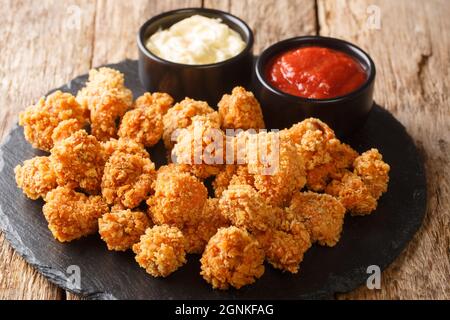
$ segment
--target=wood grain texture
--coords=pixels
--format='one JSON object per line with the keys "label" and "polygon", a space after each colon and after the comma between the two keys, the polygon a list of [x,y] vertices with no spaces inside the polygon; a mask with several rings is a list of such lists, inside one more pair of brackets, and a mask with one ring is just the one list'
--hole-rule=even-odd
{"label": "wood grain texture", "polygon": [[232,13],[243,19],[253,30],[255,38],[255,42],[254,49],[256,54],[260,53],[265,48],[279,40],[301,35],[312,35],[316,34],[316,25],[315,4],[314,0],[304,0],[300,1],[290,0],[279,0],[275,1],[269,0],[249,0],[245,1],[219,0],[205,0],[204,5],[207,8],[214,8]]}
{"label": "wood grain texture", "polygon": [[[375,100],[393,113],[405,126],[424,156],[427,173],[428,197],[428,210],[422,227],[414,239],[403,253],[382,275],[382,289],[373,291],[363,287],[351,293],[338,296],[344,299],[450,299],[449,235],[450,207],[450,121],[449,87],[450,79],[450,39],[442,32],[450,29],[450,4],[445,1],[394,1],[384,0],[332,1],[318,0],[320,34],[346,39],[359,45],[373,57],[378,71],[375,94]],[[373,13],[379,10],[381,20],[380,29],[373,22]]]}
{"label": "wood grain texture", "polygon": [[108,63],[116,63],[126,58],[137,59],[138,53],[136,42],[137,33],[140,26],[147,20],[153,16],[162,12],[185,7],[201,7],[201,0],[172,0],[158,1],[140,0],[126,1],[104,0],[97,0],[97,6],[95,24],[95,37],[92,61],[93,66],[96,66]]}
{"label": "wood grain texture", "polygon": [[[135,39],[138,26],[152,15],[178,7],[205,6],[229,11],[244,19],[255,31],[255,54],[274,42],[292,36],[320,33],[350,40],[369,52],[376,62],[378,70],[375,100],[391,111],[406,127],[423,153],[428,175],[428,210],[423,226],[405,252],[382,274],[382,289],[373,291],[361,288],[351,293],[337,296],[343,299],[406,299],[411,298],[450,299],[449,233],[450,199],[450,103],[448,94],[450,79],[450,40],[444,33],[450,29],[450,5],[447,0],[422,1],[357,0],[353,1],[317,0],[317,7],[314,0],[170,0],[158,1],[140,0],[126,1],[104,0],[30,1],[0,0],[3,15],[0,21],[0,120],[0,141],[17,120],[17,113],[50,89],[58,86],[98,65],[137,57]],[[66,294],[51,284],[25,263],[10,247],[4,237],[0,234],[0,299],[79,299],[70,293]],[[379,30],[369,23],[378,7],[381,14],[381,24]]]}

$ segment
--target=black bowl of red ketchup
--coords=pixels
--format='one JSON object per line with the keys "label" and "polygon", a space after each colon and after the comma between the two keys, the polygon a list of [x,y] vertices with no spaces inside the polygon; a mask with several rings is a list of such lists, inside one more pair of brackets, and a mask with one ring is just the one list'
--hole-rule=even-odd
{"label": "black bowl of red ketchup", "polygon": [[373,94],[376,70],[373,62],[369,55],[355,45],[339,39],[316,36],[306,36],[288,39],[277,43],[264,50],[257,60],[254,85],[254,92],[260,101],[262,106],[266,124],[268,128],[288,128],[294,124],[306,118],[311,117],[319,118],[333,128],[337,135],[341,137],[347,136],[363,125],[373,105]]}

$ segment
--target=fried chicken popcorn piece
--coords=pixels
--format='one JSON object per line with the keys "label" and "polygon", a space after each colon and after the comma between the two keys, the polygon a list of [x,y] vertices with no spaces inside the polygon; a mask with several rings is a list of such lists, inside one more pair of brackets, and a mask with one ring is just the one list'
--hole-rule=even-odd
{"label": "fried chicken popcorn piece", "polygon": [[134,104],[134,108],[158,107],[161,114],[162,115],[166,114],[169,109],[173,106],[174,100],[169,94],[165,93],[156,92],[152,94],[147,92],[141,96],[137,98]]}
{"label": "fried chicken popcorn piece", "polygon": [[295,144],[298,150],[305,162],[305,166],[306,170],[310,170],[318,165],[330,162],[331,158],[328,152],[326,152],[327,142],[335,138],[334,131],[326,124],[318,119],[313,118],[309,118],[293,126],[285,132],[288,139]]}
{"label": "fried chicken popcorn piece", "polygon": [[305,226],[301,222],[294,220],[289,225],[289,229],[285,230],[269,229],[265,232],[259,232],[255,233],[255,237],[263,248],[267,260],[274,268],[290,272],[294,274],[298,272],[300,263],[303,261],[304,254],[311,246],[310,236]]}
{"label": "fried chicken popcorn piece", "polygon": [[95,233],[98,227],[98,219],[109,210],[107,205],[100,196],[87,196],[68,187],[58,187],[46,194],[43,210],[44,215],[48,223],[49,228],[55,238],[61,242],[68,242]]}
{"label": "fried chicken popcorn piece", "polygon": [[245,130],[250,129],[263,129],[265,126],[262,111],[259,103],[251,92],[247,91],[242,87],[235,87],[232,91],[231,95],[225,94],[218,104],[218,109],[223,130],[224,129],[241,129]]}
{"label": "fried chicken popcorn piece", "polygon": [[213,181],[212,184],[214,191],[215,197],[220,198],[222,194],[228,187],[231,181],[231,180],[236,173],[237,169],[237,165],[227,165],[222,168],[222,169],[216,176]]}
{"label": "fried chicken popcorn piece", "polygon": [[140,240],[140,236],[144,234],[147,228],[151,226],[151,223],[146,214],[140,211],[132,211],[129,209],[124,210],[120,210],[108,212],[98,219],[99,233],[102,239],[107,244],[108,250],[125,251],[129,249]]}
{"label": "fried chicken popcorn piece", "polygon": [[172,149],[174,142],[172,139],[172,135],[176,129],[180,129],[188,127],[192,122],[192,117],[199,115],[204,115],[215,112],[206,102],[202,101],[197,101],[189,98],[185,98],[184,100],[176,104],[171,108],[166,113],[163,118],[163,140],[165,145],[168,150]]}
{"label": "fried chicken popcorn piece", "polygon": [[89,72],[89,78],[85,87],[78,92],[77,97],[77,101],[85,108],[89,109],[91,114],[91,123],[92,133],[99,141],[106,141],[112,138],[116,137],[117,128],[116,121],[125,114],[125,113],[132,105],[132,92],[124,86],[124,78],[123,74],[116,70],[109,68],[101,68],[97,70],[94,69]]}
{"label": "fried chicken popcorn piece", "polygon": [[377,149],[372,149],[365,152],[360,156],[356,158],[353,164],[354,168],[354,173],[360,177],[371,194],[377,200],[383,193],[387,191],[387,187],[389,180],[389,176],[390,166],[383,161],[382,156]]}
{"label": "fried chicken popcorn piece", "polygon": [[293,195],[290,206],[287,210],[291,212],[295,217],[296,219],[304,224],[310,234],[312,243],[317,241],[320,245],[334,247],[339,240],[343,225],[346,208],[337,199],[330,195],[326,194],[320,194],[312,192],[298,192]]}
{"label": "fried chicken popcorn piece", "polygon": [[225,136],[218,124],[218,114],[216,112],[206,115],[192,117],[192,124],[182,131],[177,140],[172,151],[172,160],[177,163],[185,166],[197,177],[203,179],[218,174],[225,163]]}
{"label": "fried chicken popcorn piece", "polygon": [[358,153],[349,146],[341,142],[337,139],[332,139],[327,142],[326,151],[329,154],[330,160],[326,163],[317,166],[307,171],[307,185],[308,189],[318,192],[324,190],[329,182],[333,179],[341,179],[346,170],[351,168],[354,160],[358,157]]}
{"label": "fried chicken popcorn piece", "polygon": [[244,228],[250,231],[263,231],[276,226],[278,222],[275,215],[273,213],[274,209],[270,205],[266,204],[265,200],[253,187],[243,184],[245,185],[231,185],[223,192],[219,202],[219,207],[224,216],[230,220],[232,224],[238,227]]}
{"label": "fried chicken popcorn piece", "polygon": [[187,253],[201,254],[209,240],[217,231],[220,228],[229,226],[229,222],[222,214],[219,207],[219,199],[215,198],[209,198],[206,202],[203,208],[200,219],[194,223],[189,223],[183,227],[182,231],[185,241],[185,248]]}
{"label": "fried chicken popcorn piece", "polygon": [[40,197],[44,198],[48,192],[57,187],[56,177],[50,161],[49,157],[36,157],[28,160],[25,160],[22,166],[18,165],[14,169],[17,186],[23,190],[27,197],[34,200],[38,199]]}
{"label": "fried chicken popcorn piece", "polygon": [[105,156],[105,161],[107,161],[111,155],[115,152],[122,152],[128,154],[134,154],[138,155],[142,157],[149,157],[149,155],[142,144],[136,142],[136,141],[126,138],[116,139],[113,138],[104,142],[100,142],[103,152]]}
{"label": "fried chicken popcorn piece", "polygon": [[116,151],[110,157],[105,166],[101,184],[102,194],[108,204],[119,203],[126,207],[131,209],[136,207],[143,201],[147,199],[149,194],[152,190],[152,184],[155,178],[156,173],[154,164],[149,157],[144,157],[138,154],[128,154],[120,151]]}
{"label": "fried chicken popcorn piece", "polygon": [[69,137],[57,143],[52,149],[50,159],[56,175],[58,185],[62,186],[66,185],[71,188],[81,188],[91,194],[96,194],[100,192],[100,188],[105,162],[105,158],[102,147],[95,137],[87,134],[83,129],[73,134]]}
{"label": "fried chicken popcorn piece", "polygon": [[155,277],[166,277],[175,271],[186,262],[183,235],[179,229],[175,227],[166,225],[161,225],[159,226],[154,226],[146,230],[145,234],[140,237],[140,241],[132,246],[133,250],[136,255],[135,259],[141,267],[145,269],[147,273]]}
{"label": "fried chicken popcorn piece", "polygon": [[137,99],[135,104],[135,108],[127,112],[123,117],[118,132],[118,136],[124,138],[126,137],[132,139],[146,147],[150,147],[156,144],[161,139],[163,132],[163,116],[172,105],[173,103],[173,98],[167,94],[163,93],[146,93]]}
{"label": "fried chicken popcorn piece", "polygon": [[238,289],[246,285],[253,283],[264,274],[264,252],[257,240],[252,237],[247,231],[233,226],[226,228],[221,228],[209,241],[203,253],[201,260],[201,274],[205,280],[209,283],[216,289],[228,289],[230,285]]}
{"label": "fried chicken popcorn piece", "polygon": [[80,122],[76,119],[68,119],[70,120],[65,120],[59,123],[59,125],[54,129],[51,137],[54,144],[69,137],[74,133],[82,129],[84,125],[84,124]]}
{"label": "fried chicken popcorn piece", "polygon": [[24,134],[27,141],[31,143],[33,147],[46,151],[50,151],[54,144],[52,135],[60,123],[66,120],[72,119],[78,123],[79,128],[82,128],[88,120],[88,115],[87,110],[82,107],[70,93],[64,93],[60,91],[56,91],[46,98],[41,98],[36,105],[30,106],[19,114],[19,124],[24,127]]}
{"label": "fried chicken popcorn piece", "polygon": [[369,214],[377,208],[377,200],[372,195],[360,177],[348,171],[340,180],[334,180],[326,187],[325,192],[330,195],[335,196],[352,215],[365,215]]}
{"label": "fried chicken popcorn piece", "polygon": [[184,172],[180,172],[175,165],[161,167],[158,171],[154,186],[155,194],[146,201],[149,207],[149,214],[152,218],[153,222],[157,224],[163,224],[174,225],[182,229],[185,224],[190,223],[195,223],[201,215],[202,211],[207,199],[207,190],[203,183],[191,174]]}
{"label": "fried chicken popcorn piece", "polygon": [[[261,155],[261,150],[269,150],[267,158],[273,159],[266,162],[262,161],[260,157],[255,161],[249,161],[248,166],[249,173],[253,174],[254,186],[270,205],[275,206],[283,206],[289,202],[294,191],[299,190],[306,184],[306,177],[303,159],[292,144],[281,135],[277,138],[278,134],[272,132],[266,133],[261,131],[258,135],[258,144],[250,143],[249,154],[257,154]],[[279,148],[272,148],[277,144]]]}

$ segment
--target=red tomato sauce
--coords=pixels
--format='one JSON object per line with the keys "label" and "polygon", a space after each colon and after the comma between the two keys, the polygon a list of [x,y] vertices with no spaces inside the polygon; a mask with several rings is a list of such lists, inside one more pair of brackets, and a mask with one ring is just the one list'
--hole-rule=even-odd
{"label": "red tomato sauce", "polygon": [[273,59],[268,65],[266,71],[266,78],[271,85],[284,92],[293,95],[306,98],[317,99],[328,99],[348,94],[362,86],[367,79],[367,75],[361,64],[354,58],[343,52],[327,48],[311,46],[293,49],[280,54]]}

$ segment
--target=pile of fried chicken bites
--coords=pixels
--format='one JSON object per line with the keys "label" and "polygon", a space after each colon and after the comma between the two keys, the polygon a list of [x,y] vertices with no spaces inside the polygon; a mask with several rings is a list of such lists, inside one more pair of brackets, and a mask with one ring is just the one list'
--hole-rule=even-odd
{"label": "pile of fried chicken bites", "polygon": [[[249,140],[253,136],[270,138],[277,133],[262,130],[265,126],[261,108],[253,94],[240,87],[223,96],[216,111],[206,103],[187,98],[177,103],[166,93],[146,93],[134,101],[132,92],[124,86],[124,75],[110,67],[90,71],[87,85],[75,96],[58,90],[21,112],[19,122],[24,128],[25,139],[35,148],[49,152],[49,156],[31,158],[15,168],[16,183],[30,199],[44,198],[43,214],[54,237],[61,242],[68,242],[98,232],[109,250],[123,251],[132,249],[138,264],[154,277],[166,277],[186,263],[186,254],[201,254],[201,276],[214,288],[227,289],[231,286],[238,289],[252,283],[264,274],[264,260],[279,270],[297,273],[304,254],[314,244],[332,247],[339,241],[346,212],[352,215],[368,215],[376,209],[378,199],[387,189],[390,168],[376,148],[360,154],[337,139],[332,129],[318,119],[310,118],[279,132],[278,165],[272,174],[265,174],[265,163],[258,161],[231,164],[183,163],[173,162],[156,169],[147,150],[162,139],[169,154],[182,158],[194,156],[189,152],[196,129],[203,133],[215,130],[233,144]],[[209,197],[204,181],[211,176],[215,197]],[[226,136],[225,129],[243,129],[235,136]],[[173,133],[182,127],[184,131],[173,141]],[[257,133],[249,133],[249,129],[255,129]]]}

